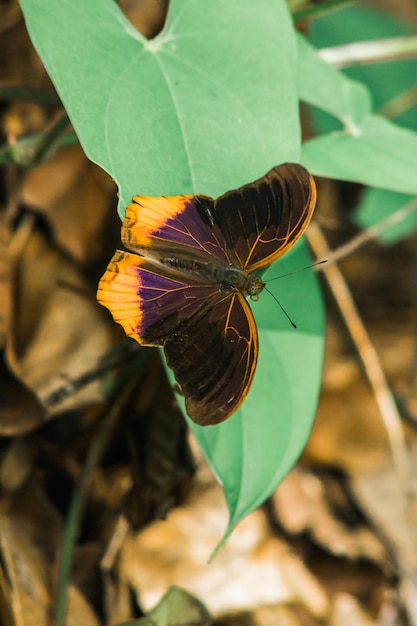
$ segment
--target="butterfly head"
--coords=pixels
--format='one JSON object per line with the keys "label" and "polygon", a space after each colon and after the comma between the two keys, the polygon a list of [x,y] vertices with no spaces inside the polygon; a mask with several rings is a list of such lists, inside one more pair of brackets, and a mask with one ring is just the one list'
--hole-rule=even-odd
{"label": "butterfly head", "polygon": [[258,301],[260,292],[265,288],[265,284],[259,276],[255,276],[249,275],[247,284],[246,289],[246,294],[249,295],[250,299],[254,301]]}

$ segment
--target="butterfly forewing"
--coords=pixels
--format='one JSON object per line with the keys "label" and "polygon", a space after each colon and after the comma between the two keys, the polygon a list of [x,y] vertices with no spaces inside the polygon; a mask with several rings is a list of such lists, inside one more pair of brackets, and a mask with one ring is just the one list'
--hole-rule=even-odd
{"label": "butterfly forewing", "polygon": [[307,227],[313,213],[316,199],[316,192],[314,180],[305,168],[297,164],[284,164],[274,168],[263,177],[250,184],[226,193],[215,201],[212,208],[207,207],[206,211],[201,213],[207,224],[214,223],[221,231],[226,241],[227,253],[232,263],[250,272],[268,265],[285,253],[297,240]]}
{"label": "butterfly forewing", "polygon": [[197,198],[212,210],[214,199],[207,196],[180,196],[164,197],[135,196],[131,204],[127,207],[125,219],[122,226],[122,241],[127,248],[145,256],[162,257],[169,255],[190,256],[206,258],[207,262],[228,264],[229,260],[226,248],[226,242],[221,232],[218,228],[205,224],[196,208]]}

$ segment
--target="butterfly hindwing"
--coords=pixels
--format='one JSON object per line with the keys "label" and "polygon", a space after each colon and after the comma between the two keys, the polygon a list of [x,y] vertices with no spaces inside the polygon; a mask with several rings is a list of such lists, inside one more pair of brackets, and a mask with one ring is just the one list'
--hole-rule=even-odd
{"label": "butterfly hindwing", "polygon": [[134,337],[140,344],[162,346],[168,335],[176,329],[182,322],[190,317],[217,294],[218,286],[214,283],[201,284],[182,278],[180,274],[165,268],[156,262],[134,254],[121,251],[117,251],[110,262],[105,273],[100,281],[97,294],[98,301],[110,310],[115,320],[123,326],[126,335]]}
{"label": "butterfly hindwing", "polygon": [[218,297],[185,322],[165,343],[164,348],[168,364],[172,369],[185,397],[187,413],[196,422],[201,425],[212,425],[224,421],[239,407],[245,398],[252,382],[256,367],[258,355],[258,334],[252,312],[244,297],[239,293],[229,293]]}

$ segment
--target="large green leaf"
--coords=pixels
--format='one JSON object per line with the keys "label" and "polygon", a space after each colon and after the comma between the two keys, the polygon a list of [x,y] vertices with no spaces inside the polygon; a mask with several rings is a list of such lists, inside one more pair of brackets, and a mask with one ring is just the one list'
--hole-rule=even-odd
{"label": "large green leaf", "polygon": [[303,147],[302,163],[315,174],[332,178],[355,181],[371,186],[409,194],[417,194],[417,134],[413,131],[405,129],[377,115],[368,115],[357,128],[356,133],[335,132],[320,136],[305,143]]}
{"label": "large green leaf", "polygon": [[[87,154],[109,172],[120,185],[121,211],[134,193],[158,195],[197,192],[215,195],[256,178],[278,162],[298,160],[301,151],[295,76],[296,50],[294,33],[284,0],[209,0],[172,0],[164,31],[150,42],[136,32],[112,0],[21,0],[29,31],[55,84]],[[239,412],[224,424],[203,429],[192,425],[194,432],[225,489],[231,517],[229,529],[270,494],[299,455],[310,430],[316,407],[323,349],[323,318],[315,278],[312,272],[283,280],[281,300],[300,327],[294,332],[276,304],[266,292],[254,307],[260,331],[260,361],[252,390]],[[308,262],[303,245],[278,267],[300,268]],[[279,285],[275,281],[270,288],[275,291]]]}
{"label": "large green leaf", "polygon": [[250,181],[281,161],[299,159],[299,124],[293,75],[295,60],[294,36],[284,1],[262,0],[256,4],[234,0],[172,0],[166,25],[162,32],[150,41],[139,34],[111,0],[23,0],[22,5],[30,34],[62,99],[86,153],[109,172],[119,185],[122,211],[135,193],[154,195],[200,192],[215,195]]}
{"label": "large green leaf", "polygon": [[365,116],[371,112],[371,97],[365,86],[358,82],[349,79],[342,72],[338,71],[319,57],[316,49],[299,33],[297,39],[298,50],[297,65],[297,83],[299,99],[321,109],[339,120],[345,129],[353,133]]}
{"label": "large green leaf", "polygon": [[301,162],[315,174],[327,177],[354,181],[373,186],[409,194],[417,193],[417,133],[399,126],[379,115],[370,113],[370,98],[366,88],[335,69],[318,57],[317,51],[300,35],[298,41],[298,87],[300,98],[309,104],[319,108],[337,118],[342,124],[342,130],[319,135],[303,145]]}

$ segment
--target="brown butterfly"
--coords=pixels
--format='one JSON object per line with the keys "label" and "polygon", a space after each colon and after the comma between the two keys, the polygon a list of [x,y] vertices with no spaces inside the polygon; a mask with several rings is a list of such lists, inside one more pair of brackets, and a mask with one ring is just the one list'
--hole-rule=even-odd
{"label": "brown butterfly", "polygon": [[310,221],[316,203],[316,189],[313,177],[301,165],[288,163],[276,167],[254,182],[228,192],[216,199],[203,195],[187,195],[168,197],[135,196],[127,209],[122,228],[122,240],[126,247],[136,253],[117,251],[100,281],[97,296],[99,302],[109,308],[116,322],[122,325],[126,333],[143,345],[163,347],[166,358],[184,395],[187,413],[199,425],[219,424],[233,414],[245,399],[253,379],[258,357],[258,334],[253,314],[246,298],[257,300],[265,284],[254,272],[267,266],[287,251],[301,236]]}

